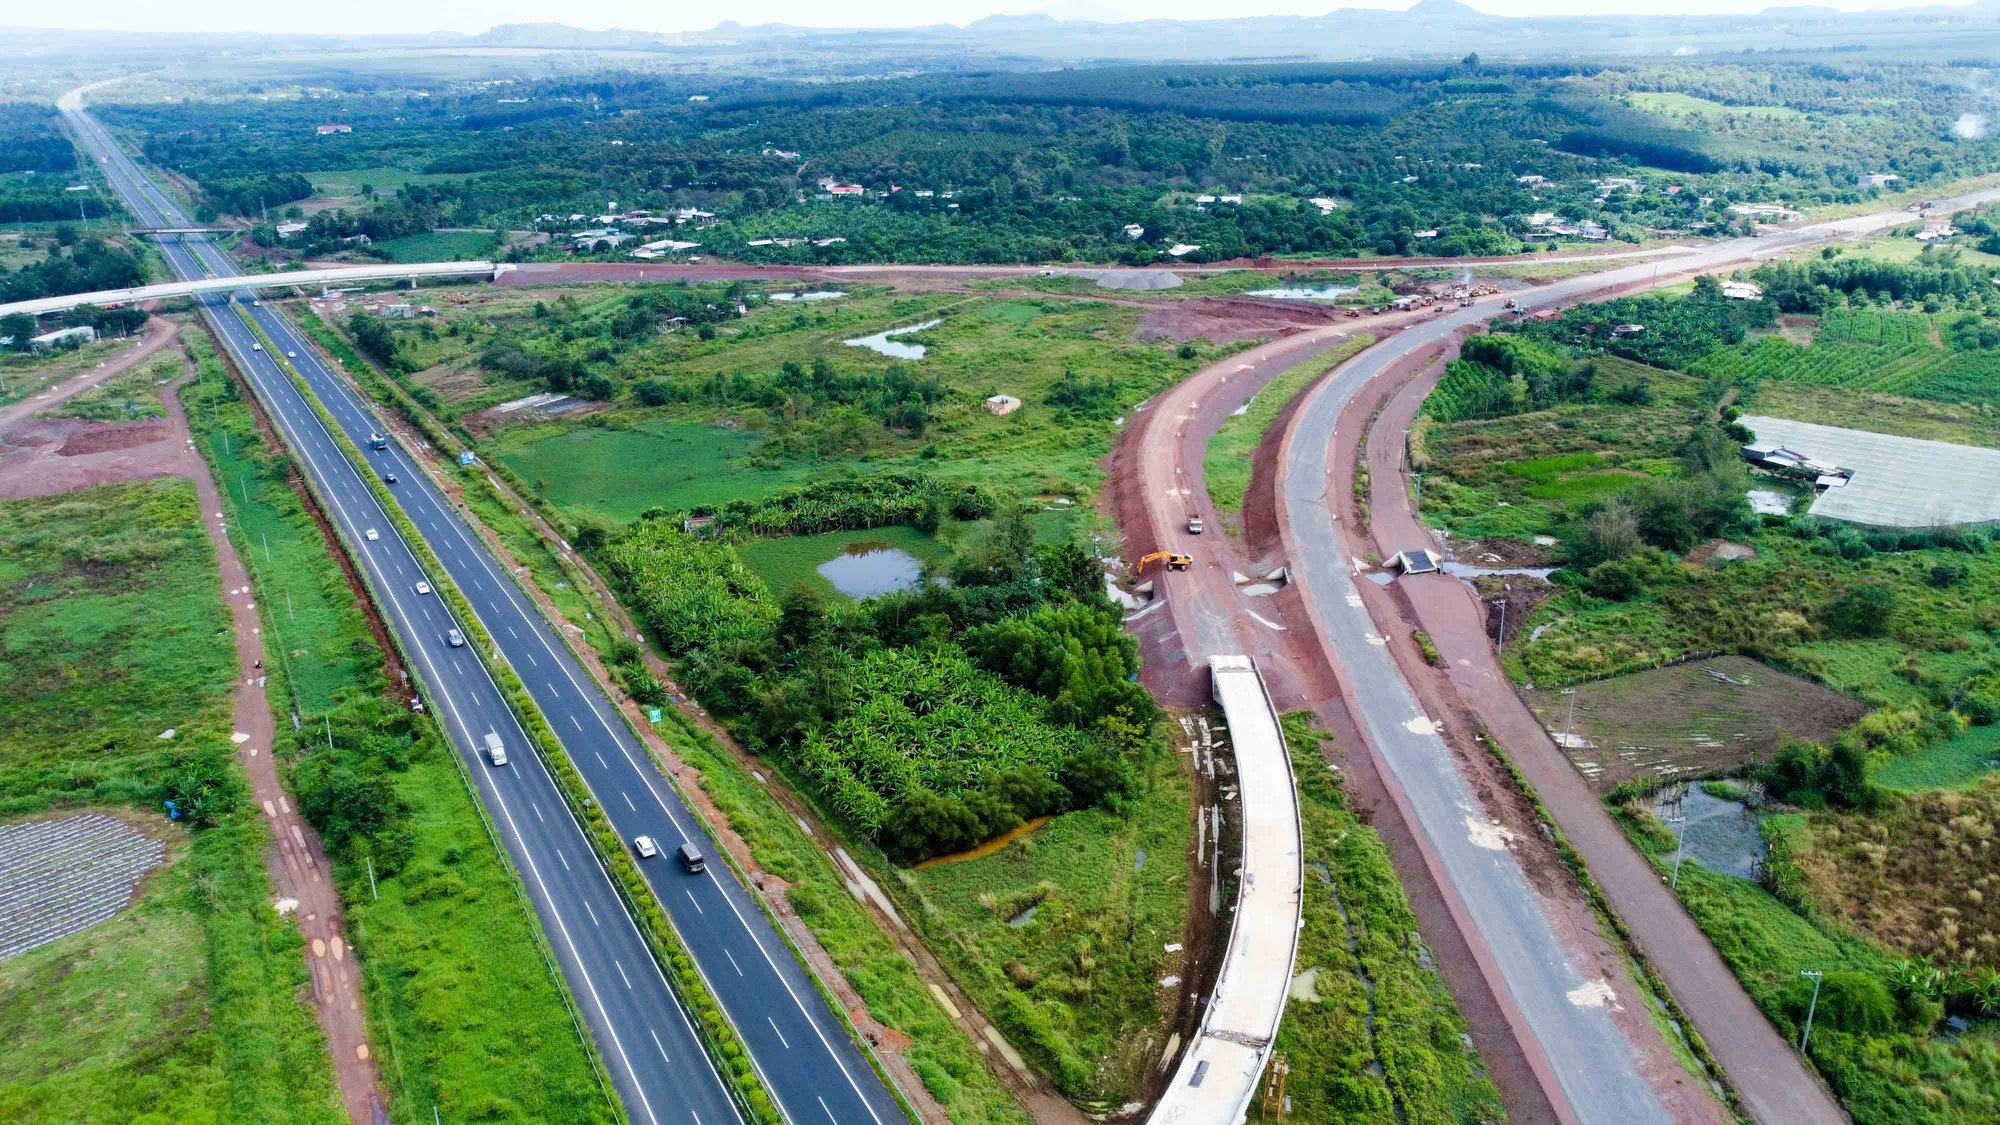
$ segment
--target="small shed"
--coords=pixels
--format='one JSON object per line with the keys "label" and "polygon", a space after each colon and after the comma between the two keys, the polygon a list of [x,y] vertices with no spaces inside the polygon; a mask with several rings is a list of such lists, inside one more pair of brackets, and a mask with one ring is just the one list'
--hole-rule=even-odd
{"label": "small shed", "polygon": [[1007,415],[1019,409],[1022,404],[1018,398],[1004,394],[997,394],[986,398],[985,406],[993,415]]}

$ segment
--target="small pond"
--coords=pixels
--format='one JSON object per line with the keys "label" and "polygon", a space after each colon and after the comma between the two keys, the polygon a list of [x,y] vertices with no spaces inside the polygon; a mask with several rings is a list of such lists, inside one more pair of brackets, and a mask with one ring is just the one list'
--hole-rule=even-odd
{"label": "small pond", "polygon": [[1245,296],[1290,300],[1332,300],[1358,291],[1358,286],[1325,285],[1313,287],[1279,287],[1248,291]]}
{"label": "small pond", "polygon": [[1751,489],[1747,494],[1751,508],[1755,514],[1785,515],[1789,513],[1793,497],[1790,493],[1768,490]]}
{"label": "small pond", "polygon": [[844,297],[845,293],[841,291],[809,291],[796,293],[790,292],[769,294],[772,301],[791,302],[796,301],[805,302],[813,302],[838,299]]}
{"label": "small pond", "polygon": [[[1757,864],[1765,854],[1766,848],[1755,816],[1739,801],[1712,796],[1697,783],[1687,787],[1678,812],[1686,817],[1682,841],[1686,860],[1699,862],[1710,870],[1754,879]],[[1654,811],[1671,831],[1679,827],[1666,819],[1675,812],[1669,796],[1675,790],[1667,788],[1654,797]]]}
{"label": "small pond", "polygon": [[942,323],[942,319],[933,319],[921,323],[904,327],[888,329],[872,335],[843,341],[846,346],[866,347],[882,355],[904,359],[922,359],[928,349],[922,344],[907,344],[896,342],[892,337],[929,329]]}
{"label": "small pond", "polygon": [[844,552],[815,569],[842,594],[859,600],[905,588],[918,582],[922,565],[915,556],[904,550],[885,543],[862,542],[849,545]]}

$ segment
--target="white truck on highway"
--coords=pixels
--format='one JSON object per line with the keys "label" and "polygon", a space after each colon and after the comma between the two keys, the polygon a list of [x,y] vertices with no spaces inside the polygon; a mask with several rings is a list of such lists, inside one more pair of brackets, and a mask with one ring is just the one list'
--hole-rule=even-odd
{"label": "white truck on highway", "polygon": [[489,730],[484,737],[486,754],[492,766],[504,766],[508,761],[503,742],[495,731]]}

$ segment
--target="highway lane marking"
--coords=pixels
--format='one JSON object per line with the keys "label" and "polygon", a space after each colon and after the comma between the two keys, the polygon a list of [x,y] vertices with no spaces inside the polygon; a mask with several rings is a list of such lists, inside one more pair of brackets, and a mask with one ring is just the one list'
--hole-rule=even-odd
{"label": "highway lane marking", "polygon": [[631,982],[623,969],[621,961],[614,959],[614,963],[628,990],[632,989]]}
{"label": "highway lane marking", "polygon": [[566,872],[571,870],[571,869],[563,852],[560,848],[556,848],[556,853]]}
{"label": "highway lane marking", "polygon": [[531,665],[538,667],[538,664],[531,653],[524,653],[527,657]]}
{"label": "highway lane marking", "polygon": [[581,725],[573,714],[568,716],[571,720],[574,728],[579,732],[581,732]]}
{"label": "highway lane marking", "polygon": [[530,803],[534,810],[539,822],[546,823],[546,820],[541,811],[538,803],[531,800]]}
{"label": "highway lane marking", "polygon": [[607,762],[600,752],[593,750],[593,754],[599,762],[601,767],[608,771],[609,767]]}
{"label": "highway lane marking", "polygon": [[698,901],[694,899],[691,891],[684,887],[684,891],[687,895],[690,901],[694,906],[698,913],[705,915],[705,912],[701,907]]}
{"label": "highway lane marking", "polygon": [[[767,1022],[778,1036],[783,1047],[789,1051],[789,1043],[771,1017],[767,1016]],[[821,1103],[824,1109],[823,1098]]]}
{"label": "highway lane marking", "polygon": [[601,927],[601,923],[595,914],[588,901],[585,901],[584,904],[594,926]]}
{"label": "highway lane marking", "polygon": [[735,961],[732,955],[726,947],[723,951],[740,978],[744,975],[739,965]]}
{"label": "highway lane marking", "polygon": [[506,628],[510,635],[516,639],[518,639],[518,634],[514,630],[512,626],[508,625]]}
{"label": "highway lane marking", "polygon": [[829,1119],[835,1122],[835,1125],[839,1125],[838,1119],[834,1116],[832,1112],[825,1102],[823,1097],[819,1097],[818,1100],[823,1110],[827,1115]]}
{"label": "highway lane marking", "polygon": [[[671,1060],[660,1041],[656,1032],[649,1028],[649,1034],[652,1038],[664,1064],[671,1065]],[[695,1115],[695,1121],[699,1121],[698,1115]],[[690,1110],[691,1115],[694,1112]]]}
{"label": "highway lane marking", "polygon": [[631,800],[629,794],[621,791],[621,795],[627,804],[629,809],[636,812],[636,807]]}

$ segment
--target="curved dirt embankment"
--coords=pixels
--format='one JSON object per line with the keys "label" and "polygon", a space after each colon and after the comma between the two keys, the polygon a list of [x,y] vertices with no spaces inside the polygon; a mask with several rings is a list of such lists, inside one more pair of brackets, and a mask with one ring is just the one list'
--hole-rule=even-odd
{"label": "curved dirt embankment", "polygon": [[[1188,572],[1152,575],[1160,596],[1127,621],[1142,643],[1147,687],[1165,702],[1199,707],[1207,700],[1202,660],[1213,651],[1248,652],[1266,670],[1274,699],[1282,709],[1308,708],[1335,739],[1351,800],[1387,843],[1428,945],[1514,1121],[1545,1122],[1562,1120],[1543,1090],[1550,1077],[1532,1065],[1502,1002],[1478,967],[1474,931],[1448,908],[1445,890],[1426,861],[1404,810],[1396,804],[1326,661],[1319,655],[1294,586],[1268,598],[1242,598],[1231,573],[1263,573],[1283,560],[1273,508],[1246,506],[1246,535],[1240,542],[1221,534],[1188,535],[1181,522],[1190,510],[1218,527],[1201,472],[1207,442],[1228,416],[1285,369],[1339,342],[1338,328],[1315,337],[1301,334],[1213,364],[1163,394],[1138,415],[1114,450],[1108,499],[1126,536],[1125,557],[1134,558],[1164,546],[1196,554],[1197,566]],[[1369,319],[1356,328],[1385,335],[1427,318],[1413,315]],[[1289,405],[1272,432],[1282,432]],[[1260,448],[1259,461],[1268,463],[1272,453]]]}

